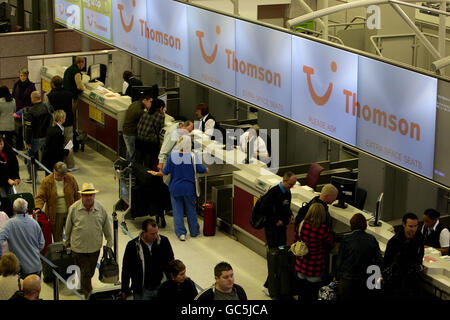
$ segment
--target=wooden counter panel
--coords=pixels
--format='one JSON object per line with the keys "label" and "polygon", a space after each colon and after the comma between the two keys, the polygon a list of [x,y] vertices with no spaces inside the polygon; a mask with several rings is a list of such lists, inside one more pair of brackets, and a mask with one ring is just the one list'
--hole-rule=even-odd
{"label": "wooden counter panel", "polygon": [[81,100],[79,100],[78,120],[78,124],[80,129],[86,132],[92,137],[96,139],[113,150],[118,151],[118,124],[117,120],[107,114],[103,113],[104,117],[104,125],[101,124],[94,120],[90,118],[89,113],[89,104],[88,104]]}
{"label": "wooden counter panel", "polygon": [[[246,191],[234,185],[233,211],[233,220],[234,224],[238,226],[259,239],[266,242],[264,231],[264,229],[257,230],[250,226],[250,217],[254,202],[254,196]],[[294,235],[294,224],[290,224],[287,229],[287,244],[289,245],[293,243]]]}

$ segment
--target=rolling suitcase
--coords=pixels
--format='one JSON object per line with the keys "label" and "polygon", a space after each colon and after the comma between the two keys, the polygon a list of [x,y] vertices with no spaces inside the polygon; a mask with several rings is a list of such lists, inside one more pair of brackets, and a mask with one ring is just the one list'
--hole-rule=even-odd
{"label": "rolling suitcase", "polygon": [[[57,271],[59,275],[66,280],[73,274],[67,272],[67,268],[72,265],[75,265],[75,261],[71,253],[72,252],[68,253],[64,247],[63,242],[56,242],[48,246],[45,256],[48,260],[58,267]],[[43,281],[46,283],[53,281],[55,276],[52,272],[52,268],[46,263],[42,263],[43,267]]]}
{"label": "rolling suitcase", "polygon": [[268,288],[270,296],[275,299],[291,299],[295,292],[296,277],[295,274],[295,257],[289,250],[289,246],[281,246],[277,248],[269,248],[267,253],[268,273]]}
{"label": "rolling suitcase", "polygon": [[202,205],[203,211],[204,222],[203,231],[204,236],[213,236],[215,235],[216,223],[217,218],[214,204],[210,202],[207,202]]}

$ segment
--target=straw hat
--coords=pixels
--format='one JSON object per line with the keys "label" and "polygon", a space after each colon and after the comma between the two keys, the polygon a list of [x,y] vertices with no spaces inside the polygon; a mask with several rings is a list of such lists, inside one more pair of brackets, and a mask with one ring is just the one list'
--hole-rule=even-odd
{"label": "straw hat", "polygon": [[94,185],[91,183],[83,183],[82,187],[80,191],[77,191],[81,194],[94,194],[99,192],[99,191],[95,189]]}

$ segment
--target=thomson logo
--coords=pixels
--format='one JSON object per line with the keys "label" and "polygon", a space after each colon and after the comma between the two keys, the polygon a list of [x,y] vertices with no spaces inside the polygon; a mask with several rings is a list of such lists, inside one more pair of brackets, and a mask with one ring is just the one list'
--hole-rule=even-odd
{"label": "thomson logo", "polygon": [[[126,33],[128,33],[132,30],[134,23],[134,15],[131,16],[131,19],[129,23],[127,24],[125,21],[123,14],[124,7],[123,4],[119,3],[117,6],[120,13],[120,17],[122,25],[123,28]],[[137,1],[133,0],[132,3],[133,8],[137,7],[136,6],[136,2]]]}
{"label": "thomson logo", "polygon": [[[314,69],[311,67],[304,65],[303,67],[303,71],[307,76],[308,86],[311,97],[315,103],[319,106],[323,106],[324,105],[328,102],[332,92],[333,88],[333,83],[331,82],[329,83],[328,88],[324,95],[321,96],[317,95],[317,94],[313,86],[311,77],[314,73]],[[334,74],[337,70],[337,65],[335,61],[332,61],[331,65],[331,69]]]}
{"label": "thomson logo", "polygon": [[[209,64],[213,63],[215,61],[218,49],[218,44],[216,43],[214,47],[214,49],[211,55],[207,54],[203,45],[203,41],[202,40],[205,35],[203,31],[197,30],[196,33],[197,38],[198,36],[200,49],[203,58],[206,63]],[[216,26],[216,34],[220,36],[221,30],[220,26]]]}

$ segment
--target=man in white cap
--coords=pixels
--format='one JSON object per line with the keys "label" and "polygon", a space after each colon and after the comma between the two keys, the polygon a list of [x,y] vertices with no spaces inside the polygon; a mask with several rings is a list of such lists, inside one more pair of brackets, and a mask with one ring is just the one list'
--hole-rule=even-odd
{"label": "man in white cap", "polygon": [[83,183],[81,190],[77,192],[81,193],[81,199],[77,201],[69,208],[65,228],[65,244],[66,248],[71,248],[75,259],[76,264],[80,267],[81,273],[81,290],[87,299],[92,289],[91,278],[94,276],[97,263],[103,243],[103,233],[107,241],[106,246],[113,248],[112,230],[106,210],[102,204],[95,199],[95,194],[98,192],[92,183]]}

